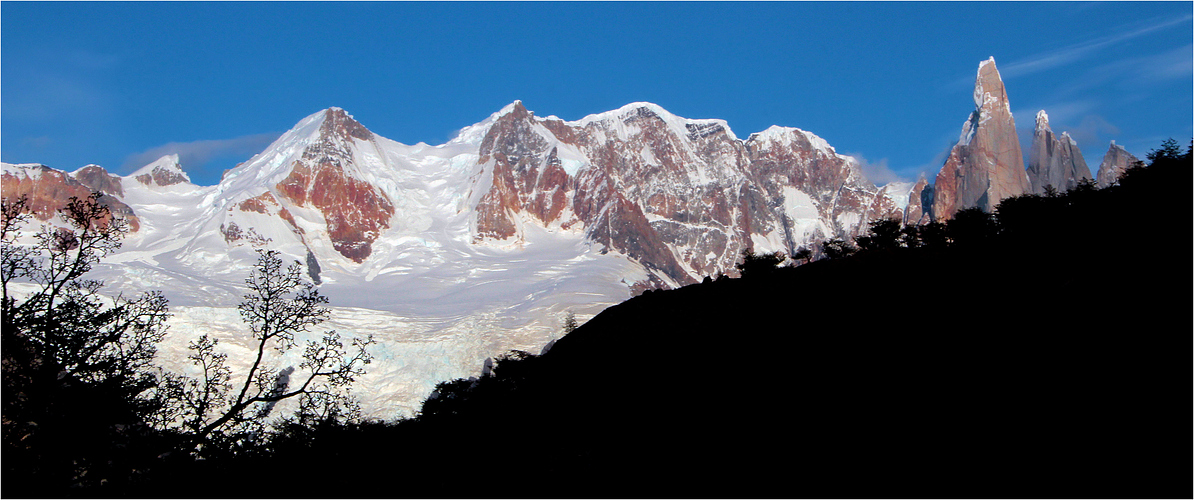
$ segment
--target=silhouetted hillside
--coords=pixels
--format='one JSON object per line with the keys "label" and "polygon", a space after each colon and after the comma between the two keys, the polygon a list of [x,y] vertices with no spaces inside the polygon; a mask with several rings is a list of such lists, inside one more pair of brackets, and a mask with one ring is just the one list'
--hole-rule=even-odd
{"label": "silhouetted hillside", "polygon": [[610,308],[560,340],[541,357],[518,352],[497,362],[492,376],[443,383],[417,419],[391,424],[297,428],[265,449],[241,453],[240,458],[196,462],[175,458],[155,466],[135,496],[247,497],[952,497],[1190,498],[1189,472],[1191,308],[1189,154],[1134,171],[1118,186],[1098,191],[1085,186],[1064,196],[1016,198],[1001,206],[994,219],[972,213],[950,228],[953,243],[881,250],[643,295]]}

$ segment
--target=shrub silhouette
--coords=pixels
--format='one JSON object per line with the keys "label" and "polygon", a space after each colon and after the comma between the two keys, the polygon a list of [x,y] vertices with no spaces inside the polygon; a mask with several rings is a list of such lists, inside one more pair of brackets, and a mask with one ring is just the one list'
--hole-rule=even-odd
{"label": "shrub silhouette", "polygon": [[748,249],[744,249],[741,253],[742,259],[736,266],[742,277],[752,277],[772,274],[781,264],[787,260],[786,256],[781,252],[757,254]]}
{"label": "shrub silhouette", "polygon": [[829,259],[838,259],[850,256],[857,252],[858,248],[848,241],[838,238],[821,242],[822,253]]}
{"label": "shrub silhouette", "polygon": [[904,243],[903,238],[902,224],[899,219],[891,218],[873,220],[868,223],[869,234],[861,236],[855,238],[855,242],[861,251],[871,251],[890,250],[901,247]]}

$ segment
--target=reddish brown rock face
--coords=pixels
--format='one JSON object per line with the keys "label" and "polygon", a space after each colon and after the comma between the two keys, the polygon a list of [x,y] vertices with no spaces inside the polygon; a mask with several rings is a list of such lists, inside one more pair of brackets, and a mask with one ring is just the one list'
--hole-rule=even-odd
{"label": "reddish brown rock face", "polygon": [[227,224],[221,224],[219,229],[224,238],[225,242],[232,244],[242,239],[243,238],[243,234],[238,225],[234,222],[230,222]]}
{"label": "reddish brown rock face", "polygon": [[989,212],[1004,198],[1029,192],[1031,188],[1023,163],[1023,159],[1005,88],[992,59],[980,64],[974,91],[975,110],[963,128],[962,136],[939,173],[936,182],[933,216],[938,220],[950,219],[960,209],[979,207]]}
{"label": "reddish brown rock face", "polygon": [[533,216],[546,226],[557,220],[568,204],[569,177],[562,167],[556,150],[548,148],[547,142],[534,130],[535,122],[531,113],[517,102],[512,111],[498,119],[483,138],[479,152],[481,165],[492,161],[492,183],[477,205],[477,224],[475,238],[508,239],[516,235],[518,226],[515,220],[519,212]]}
{"label": "reddish brown rock face", "polygon": [[301,158],[294,163],[290,174],[275,186],[280,194],[298,206],[312,206],[324,214],[330,239],[335,250],[358,264],[372,253],[372,244],[389,225],[394,212],[393,205],[386,195],[374,186],[350,175],[348,171],[353,162],[350,146],[352,139],[371,140],[373,135],[342,110],[332,109],[327,111],[321,129],[320,140],[308,145]]}
{"label": "reddish brown rock face", "polygon": [[[607,248],[614,249],[638,261],[648,267],[660,271],[674,279],[686,276],[666,247],[660,244],[660,238],[638,205],[616,193],[592,225],[593,230],[589,232],[589,240],[602,244]],[[684,280],[685,285],[690,280]]]}
{"label": "reddish brown rock face", "polygon": [[[884,186],[873,198],[866,210],[864,220],[869,221],[888,219],[896,219],[903,223],[905,219],[904,207],[897,206],[893,200],[885,194],[889,186]],[[860,227],[856,230],[860,233],[866,232],[867,227]]]}
{"label": "reddish brown rock face", "polygon": [[267,192],[256,197],[245,200],[237,205],[240,210],[245,211],[250,211],[262,214],[270,213],[270,209],[278,207],[278,203],[271,193]]}
{"label": "reddish brown rock face", "polygon": [[[875,216],[887,216],[896,208],[884,205],[891,202],[880,196],[877,188],[863,177],[855,164],[824,145],[816,145],[802,132],[790,128],[753,136],[746,143],[752,178],[764,189],[768,200],[784,200],[784,187],[794,187],[807,194],[816,202],[820,218],[829,223],[832,234],[824,234],[824,238],[840,237],[845,238],[851,237],[866,229],[866,221]],[[847,228],[836,222],[851,218],[851,214],[858,214],[858,224]],[[801,243],[789,234],[788,246],[793,249]]]}
{"label": "reddish brown rock face", "polygon": [[175,170],[159,166],[152,170],[153,182],[160,186],[167,186],[187,182],[188,180],[186,176],[180,172]]}
{"label": "reddish brown rock face", "polygon": [[[797,243],[782,209],[784,187],[795,187],[815,198],[824,220],[846,222],[826,236],[850,237],[864,227],[867,216],[902,216],[903,207],[894,207],[889,199],[876,200],[878,190],[859,173],[855,164],[816,139],[817,144],[793,128],[785,138],[764,144],[762,140],[739,141],[718,121],[685,121],[682,129],[674,126],[653,106],[628,107],[614,115],[580,124],[536,118],[518,102],[510,111],[497,119],[482,141],[479,162],[492,176],[476,206],[475,240],[519,238],[518,217],[528,216],[545,225],[557,220],[570,208],[575,221],[585,224],[588,239],[624,254],[680,284],[733,269],[741,248],[753,248],[752,234],[779,237],[788,250],[806,242],[802,232]],[[585,156],[585,164],[573,178],[564,171],[558,156],[566,144]]]}
{"label": "reddish brown rock face", "polygon": [[[25,176],[15,175],[5,172],[0,180],[0,194],[4,199],[14,200],[26,195],[28,202],[29,210],[37,219],[45,221],[54,216],[60,208],[65,207],[71,197],[85,198],[96,190],[83,184],[67,173],[43,166],[33,167],[37,171]],[[134,232],[139,230],[139,221],[131,207],[109,194],[105,194],[98,199],[100,204],[107,207],[113,216],[125,218],[128,222],[129,230]]]}
{"label": "reddish brown rock face", "polygon": [[918,180],[909,194],[909,203],[904,215],[903,223],[906,225],[920,225],[927,224],[932,221],[930,210],[933,203],[933,188],[928,183],[926,178],[922,176]]}
{"label": "reddish brown rock face", "polygon": [[326,137],[330,136],[333,137],[346,138],[350,137],[367,141],[373,139],[373,134],[362,125],[346,113],[343,109],[337,108],[330,108],[327,113],[321,128],[321,134]]}
{"label": "reddish brown rock face", "polygon": [[168,186],[190,181],[184,174],[179,171],[161,166],[157,166],[149,173],[135,176],[134,178],[144,185],[149,185]]}
{"label": "reddish brown rock face", "polygon": [[74,173],[74,178],[84,185],[93,190],[120,197],[124,196],[121,178],[110,174],[106,170],[99,166],[95,165],[89,165]]}
{"label": "reddish brown rock face", "polygon": [[1119,146],[1112,141],[1100,165],[1097,175],[1097,181],[1096,183],[1099,188],[1104,188],[1115,184],[1125,171],[1140,162],[1138,158],[1126,151],[1123,147]]}

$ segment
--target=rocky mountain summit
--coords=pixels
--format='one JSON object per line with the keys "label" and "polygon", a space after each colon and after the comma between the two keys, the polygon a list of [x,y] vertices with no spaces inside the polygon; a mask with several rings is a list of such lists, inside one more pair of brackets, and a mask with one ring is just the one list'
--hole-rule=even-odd
{"label": "rocky mountain summit", "polygon": [[470,374],[483,360],[514,348],[534,352],[558,336],[565,311],[584,318],[647,289],[674,287],[733,272],[742,250],[791,252],[829,238],[850,238],[866,228],[867,221],[883,217],[923,219],[926,181],[875,186],[861,173],[857,160],[837,153],[823,138],[796,128],[772,127],[742,140],[721,120],[681,118],[652,103],[636,103],[573,121],[537,116],[517,100],[440,146],[401,144],[374,134],[340,108],[329,108],[306,117],[257,155],[225,173],[217,186],[197,186],[190,181],[175,155],[166,156],[122,178],[93,165],[70,174],[38,165],[3,165],[4,197],[29,196],[40,219],[48,221],[67,198],[101,190],[105,204],[136,222],[122,249],[92,271],[113,293],[163,289],[175,314],[171,336],[160,351],[166,363],[185,364],[188,331],[237,331],[234,306],[243,294],[238,287],[259,249],[270,248],[307,265],[309,274],[338,307],[341,332],[374,331],[379,324],[395,330],[381,337],[388,358],[403,361],[375,366],[364,407],[372,414],[409,414],[437,381]]}
{"label": "rocky mountain summit", "polygon": [[1138,158],[1128,152],[1121,146],[1112,141],[1098,169],[1096,185],[1100,188],[1103,188],[1115,184],[1125,171],[1140,162]]}
{"label": "rocky mountain summit", "polygon": [[588,239],[606,250],[626,254],[652,270],[658,284],[684,284],[732,269],[741,250],[789,252],[827,238],[854,236],[870,218],[904,214],[908,187],[902,192],[882,193],[862,175],[855,159],[838,154],[822,138],[795,128],[773,127],[740,141],[722,120],[691,120],[678,117],[651,103],[636,103],[569,123],[554,117],[538,118],[518,101],[503,111],[481,141],[472,193],[482,193],[477,204],[474,241],[521,242],[527,223],[544,227],[583,228]]}
{"label": "rocky mountain summit", "polygon": [[[1026,172],[1006,92],[992,58],[978,65],[972,112],[934,183],[926,178],[877,186],[865,177],[856,159],[838,153],[825,139],[803,129],[775,126],[740,139],[723,120],[681,118],[652,103],[639,102],[572,121],[537,115],[517,100],[441,145],[405,145],[376,135],[340,107],[308,115],[259,154],[225,172],[217,186],[196,186],[173,155],[165,156],[124,177],[93,164],[70,173],[34,164],[2,164],[2,197],[27,196],[36,219],[51,222],[69,197],[102,192],[101,202],[131,223],[123,248],[92,271],[113,293],[164,290],[174,313],[171,337],[161,351],[167,363],[186,365],[187,334],[202,331],[238,332],[235,305],[243,294],[240,286],[259,249],[272,248],[306,265],[310,276],[337,307],[343,333],[381,331],[381,361],[366,378],[365,413],[387,416],[412,413],[436,382],[477,373],[484,359],[514,349],[535,352],[559,336],[566,312],[584,319],[647,289],[674,288],[735,271],[742,251],[794,253],[803,247],[819,253],[821,241],[859,236],[873,220],[895,218],[908,225],[949,219],[959,210],[977,206],[989,211],[1003,198],[1053,187],[1066,190],[1090,175],[1075,142],[1065,133],[1056,138],[1041,111]],[[1111,185],[1136,159],[1113,143],[1099,170],[1099,185]]]}
{"label": "rocky mountain summit", "polygon": [[1006,91],[993,57],[980,64],[975,82],[974,97],[975,109],[964,124],[958,142],[951,151],[936,179],[933,209],[935,219],[950,219],[959,209],[978,207],[990,212],[1002,199],[1030,192],[1032,188],[1023,165],[1023,158]]}
{"label": "rocky mountain summit", "polygon": [[1076,143],[1067,132],[1062,132],[1060,137],[1054,135],[1049,125],[1047,112],[1040,110],[1036,116],[1036,126],[1029,158],[1027,172],[1032,187],[1031,192],[1035,194],[1045,194],[1047,185],[1060,192],[1071,190],[1082,180],[1092,180],[1091,173]]}

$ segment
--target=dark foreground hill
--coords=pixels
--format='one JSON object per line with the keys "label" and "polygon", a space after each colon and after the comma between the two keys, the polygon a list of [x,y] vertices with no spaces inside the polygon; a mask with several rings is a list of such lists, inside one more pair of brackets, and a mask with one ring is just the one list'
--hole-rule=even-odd
{"label": "dark foreground hill", "polygon": [[1000,231],[948,246],[868,252],[845,258],[643,295],[607,310],[565,337],[542,356],[514,356],[498,362],[492,376],[443,384],[417,420],[296,432],[256,458],[215,460],[158,471],[138,496],[299,497],[975,497],[1190,498],[1191,381],[1190,164],[1185,162],[1128,177],[1120,187],[1053,198],[1019,200],[1041,214],[1014,225],[1016,207],[1008,204]]}

